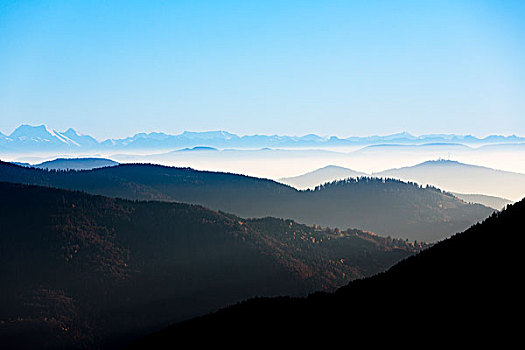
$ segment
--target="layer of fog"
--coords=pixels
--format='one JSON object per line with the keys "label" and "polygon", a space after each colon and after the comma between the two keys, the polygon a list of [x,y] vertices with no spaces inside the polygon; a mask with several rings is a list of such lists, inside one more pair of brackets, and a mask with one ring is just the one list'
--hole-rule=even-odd
{"label": "layer of fog", "polygon": [[[153,153],[139,152],[114,154],[110,153],[86,154],[35,154],[19,155],[1,154],[0,160],[35,163],[61,157],[106,157],[121,163],[153,163],[171,166],[188,167],[200,170],[223,171],[273,179],[300,175],[328,165],[335,165],[370,174],[390,169],[415,165],[429,160],[448,159],[470,164],[519,173],[525,173],[525,144],[472,148],[460,145],[402,146],[379,146],[367,147],[356,150],[298,149],[222,150],[183,150]],[[455,192],[466,192],[453,187]],[[492,195],[501,196],[497,193],[484,193]]]}

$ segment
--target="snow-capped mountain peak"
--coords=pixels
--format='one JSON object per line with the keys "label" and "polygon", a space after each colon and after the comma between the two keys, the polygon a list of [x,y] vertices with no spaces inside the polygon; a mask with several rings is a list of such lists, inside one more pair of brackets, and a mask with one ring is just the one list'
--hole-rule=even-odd
{"label": "snow-capped mountain peak", "polygon": [[15,129],[9,136],[9,138],[19,143],[28,145],[31,144],[35,145],[42,144],[64,145],[73,146],[80,146],[77,142],[62,134],[50,128],[46,125],[33,126],[24,124]]}

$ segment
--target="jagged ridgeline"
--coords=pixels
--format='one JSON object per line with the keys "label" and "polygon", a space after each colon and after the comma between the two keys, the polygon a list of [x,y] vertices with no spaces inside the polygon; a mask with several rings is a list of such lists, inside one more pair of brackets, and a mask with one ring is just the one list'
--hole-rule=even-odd
{"label": "jagged ridgeline", "polygon": [[[403,240],[383,238],[357,230],[339,230],[301,225],[291,220],[265,218],[248,220],[195,205],[152,201],[144,202],[117,199],[52,188],[9,183],[0,183],[0,314],[0,344],[7,347],[41,348],[49,346],[97,348],[101,345],[120,345],[179,320],[202,314],[253,296],[302,295],[318,290],[331,290],[353,279],[377,273],[424,247]],[[46,175],[58,173],[34,172]]]}
{"label": "jagged ridgeline", "polygon": [[488,216],[493,210],[481,205],[465,203],[452,195],[430,187],[421,187],[413,183],[406,183],[398,180],[370,178],[351,179],[330,183],[311,191],[299,191],[291,187],[269,180],[234,174],[143,164],[128,164],[86,171],[51,171],[22,167],[7,163],[0,163],[0,181],[23,183],[86,191],[90,193],[129,199],[175,201],[202,205],[212,209],[230,212],[243,217],[263,217],[268,216],[293,219],[306,224],[345,228],[358,228],[374,232],[380,235],[433,242],[465,229]]}

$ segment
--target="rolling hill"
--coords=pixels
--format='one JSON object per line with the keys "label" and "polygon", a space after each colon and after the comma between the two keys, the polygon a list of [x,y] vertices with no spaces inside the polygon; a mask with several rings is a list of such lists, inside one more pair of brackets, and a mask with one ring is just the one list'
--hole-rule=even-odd
{"label": "rolling hill", "polygon": [[471,194],[455,193],[453,192],[452,194],[464,201],[470,203],[478,203],[497,210],[502,210],[505,206],[514,203],[508,199],[485,195],[475,194]]}
{"label": "rolling hill", "polygon": [[[523,184],[525,180],[525,174],[515,173],[497,170],[479,166],[464,164],[459,162],[446,160],[437,161],[429,161],[410,167],[391,169],[376,173],[368,174],[341,167],[331,165],[299,176],[278,179],[279,181],[299,189],[315,188],[316,186],[350,177],[356,177],[367,176],[393,178],[435,186],[452,193],[462,200],[471,203],[477,203],[500,211],[504,206],[514,202],[500,196],[504,193],[514,195],[516,200],[521,198],[520,193],[525,196],[525,188]],[[484,194],[486,193],[499,193],[499,196]],[[467,191],[485,191],[483,192],[469,192]]]}
{"label": "rolling hill", "polygon": [[135,344],[131,349],[155,348],[161,344],[166,348],[190,340],[194,346],[210,345],[235,347],[246,343],[244,339],[256,339],[259,345],[275,344],[300,346],[316,344],[339,344],[344,341],[371,346],[392,346],[412,344],[454,345],[496,344],[506,348],[520,339],[519,311],[523,302],[522,267],[521,256],[525,210],[525,201],[521,201],[465,231],[400,262],[387,271],[372,277],[352,282],[333,293],[315,293],[306,298],[262,298],[250,300],[209,315],[174,325]]}
{"label": "rolling hill", "polygon": [[58,158],[53,160],[47,161],[37,164],[31,165],[32,167],[44,169],[55,170],[88,170],[105,167],[118,165],[118,163],[110,159],[102,158]]}
{"label": "rolling hill", "polygon": [[373,176],[388,177],[400,179],[404,181],[413,181],[422,184],[429,184],[453,192],[489,195],[498,197],[507,198],[513,201],[519,200],[525,196],[525,174],[497,170],[485,167],[466,164],[455,161],[445,160],[423,162],[414,166],[388,170],[381,172],[372,174]]}
{"label": "rolling hill", "polygon": [[290,220],[267,218],[246,220],[233,215],[214,211],[198,206],[178,203],[129,201],[51,188],[0,182],[0,285],[0,344],[6,348],[81,348],[94,349],[114,347],[180,320],[199,315],[253,296],[303,295],[316,290],[332,290],[354,279],[375,274],[426,246],[419,244],[379,237],[359,230],[343,231],[302,225]]}
{"label": "rolling hill", "polygon": [[342,229],[357,228],[374,232],[380,235],[429,242],[437,241],[465,228],[489,215],[492,209],[479,205],[467,204],[452,195],[430,187],[424,188],[412,183],[407,183],[397,180],[370,178],[353,179],[330,183],[311,191],[299,191],[291,187],[269,180],[228,173],[197,171],[190,168],[178,168],[144,164],[128,164],[86,171],[51,171],[22,167],[7,163],[0,163],[0,181],[22,183],[84,191],[94,194],[138,200],[150,200],[173,201],[202,205],[211,209],[225,211],[244,217],[267,217],[290,218],[306,224],[334,227]]}
{"label": "rolling hill", "polygon": [[279,179],[279,182],[289,185],[298,189],[313,189],[317,186],[325,183],[352,177],[356,178],[359,177],[366,176],[367,174],[350,169],[332,165],[327,166],[299,176],[283,178]]}

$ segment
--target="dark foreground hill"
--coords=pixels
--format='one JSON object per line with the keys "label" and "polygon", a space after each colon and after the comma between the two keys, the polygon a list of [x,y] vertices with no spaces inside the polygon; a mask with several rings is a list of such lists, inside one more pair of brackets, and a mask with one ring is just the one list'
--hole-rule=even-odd
{"label": "dark foreground hill", "polygon": [[134,349],[168,348],[191,340],[196,347],[212,341],[215,347],[225,343],[231,346],[252,343],[307,345],[338,343],[365,344],[368,348],[380,343],[391,347],[396,345],[424,347],[441,343],[450,347],[483,343],[503,347],[511,341],[520,340],[523,304],[523,256],[525,201],[521,201],[465,231],[397,264],[389,270],[373,277],[355,281],[333,293],[317,293],[305,298],[265,298],[253,299],[215,313],[178,324],[136,343]]}
{"label": "dark foreground hill", "polygon": [[323,185],[312,191],[299,191],[291,187],[269,180],[228,173],[198,171],[188,168],[179,168],[141,164],[129,164],[86,171],[49,171],[22,167],[7,163],[0,163],[0,181],[23,183],[86,191],[90,193],[129,199],[175,201],[204,205],[209,208],[233,213],[243,217],[267,217],[291,218],[306,224],[345,228],[360,228],[382,235],[431,242],[441,239],[464,229],[490,215],[492,209],[479,205],[465,203],[452,195],[430,187],[423,188],[415,184],[400,181],[369,178],[350,179]]}
{"label": "dark foreground hill", "polygon": [[475,344],[496,341],[495,345],[503,347],[511,340],[519,340],[521,336],[521,318],[523,307],[523,245],[525,201],[521,201],[479,224],[397,264],[388,271],[370,278],[355,281],[333,293],[317,293],[305,298],[264,298],[254,299],[203,317],[180,323],[136,343],[134,349],[158,349],[161,343],[165,348],[191,340],[196,347],[211,340],[216,347],[226,342],[229,346],[239,345],[242,339],[257,339],[258,343],[306,345],[339,342],[344,339],[353,344],[366,344],[372,346],[379,342],[391,347],[395,344],[409,346],[445,342],[448,346],[464,344]]}
{"label": "dark foreground hill", "polygon": [[398,261],[418,251],[421,247],[408,242],[378,237],[358,230],[343,231],[310,227],[288,220],[269,218],[247,220],[194,205],[162,202],[136,202],[50,188],[7,183],[0,183],[0,331],[1,348],[94,348],[116,346],[164,327],[171,323],[209,312],[253,296],[303,295],[316,290],[333,290],[351,280],[383,271]]}

